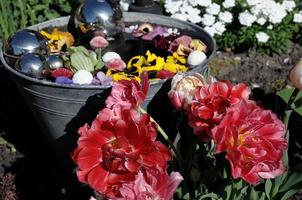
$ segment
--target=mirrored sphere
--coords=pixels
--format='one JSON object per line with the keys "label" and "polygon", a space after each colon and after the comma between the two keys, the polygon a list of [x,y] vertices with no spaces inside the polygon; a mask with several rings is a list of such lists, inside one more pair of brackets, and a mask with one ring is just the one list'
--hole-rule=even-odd
{"label": "mirrored sphere", "polygon": [[57,69],[63,67],[63,62],[62,58],[58,55],[49,55],[47,58],[47,65],[50,67],[48,68],[55,70],[53,69]]}
{"label": "mirrored sphere", "polygon": [[17,32],[13,35],[7,40],[6,47],[5,49],[7,54],[18,56],[28,53],[33,53],[33,52],[37,53],[46,54],[49,52],[49,48],[47,45],[47,39],[42,35],[38,32],[33,30],[26,30],[28,29]]}
{"label": "mirrored sphere", "polygon": [[44,56],[40,54],[36,53],[29,53],[24,55],[23,55],[16,64],[16,69],[21,72],[32,77],[40,79],[44,77],[44,75],[48,68],[46,64],[46,60]]}
{"label": "mirrored sphere", "polygon": [[123,27],[123,22],[122,18],[123,18],[122,12],[119,6],[118,1],[114,0],[85,0],[83,4],[80,5],[76,13],[75,20],[76,25],[79,29],[81,33],[85,34],[90,32],[97,33],[93,35],[100,35],[110,37],[114,36],[118,34],[122,31]]}

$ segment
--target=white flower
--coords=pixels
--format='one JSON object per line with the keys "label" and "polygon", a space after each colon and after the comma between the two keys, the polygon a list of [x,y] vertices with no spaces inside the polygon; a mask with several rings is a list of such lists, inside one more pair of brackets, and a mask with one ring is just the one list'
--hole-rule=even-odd
{"label": "white flower", "polygon": [[225,0],[222,5],[223,5],[224,8],[230,8],[235,6],[235,0]]}
{"label": "white flower", "polygon": [[212,2],[211,0],[195,0],[199,6],[206,7],[210,6]]}
{"label": "white flower", "polygon": [[259,18],[255,21],[260,25],[264,25],[266,23],[266,19],[262,17]]}
{"label": "white flower", "polygon": [[285,10],[289,12],[290,12],[294,9],[296,5],[294,1],[290,0],[287,0],[283,1],[282,5]]}
{"label": "white flower", "polygon": [[278,24],[278,23],[282,22],[283,18],[287,15],[287,13],[285,9],[281,4],[276,2],[273,0],[267,0],[259,2],[251,7],[251,13],[259,19],[259,18],[263,18],[268,19],[268,21],[274,24]]}
{"label": "white flower", "polygon": [[181,6],[182,6],[183,2],[182,0],[165,0],[165,5],[164,5],[166,12],[173,14],[177,13],[177,11],[178,13]]}
{"label": "white flower", "polygon": [[205,14],[201,20],[203,25],[208,26],[210,26],[214,24],[215,23],[215,19],[216,19],[213,15]]}
{"label": "white flower", "polygon": [[219,21],[220,22],[216,22],[213,26],[214,30],[215,28],[216,34],[221,35],[226,31],[226,29],[224,23]]}
{"label": "white flower", "polygon": [[293,21],[297,23],[302,23],[302,11],[300,11],[300,12],[295,14],[294,17]]}
{"label": "white flower", "polygon": [[246,26],[250,26],[256,21],[256,17],[249,12],[247,11],[244,12],[239,14],[239,20],[242,25]]}
{"label": "white flower", "polygon": [[233,17],[231,13],[227,11],[223,11],[225,12],[220,12],[219,15],[219,19],[224,22],[227,23],[231,23],[233,19]]}
{"label": "white flower", "polygon": [[268,29],[271,30],[273,29],[273,25],[271,25],[267,26]]}
{"label": "white flower", "polygon": [[200,11],[198,8],[195,8],[188,4],[188,2],[184,2],[182,8],[180,8],[181,13],[186,15],[188,20],[194,23],[198,23],[201,22]]}
{"label": "white flower", "polygon": [[[247,0],[247,4],[250,6],[253,6],[258,4],[261,3],[261,0]],[[265,1],[266,0],[264,0],[264,1]]]}
{"label": "white flower", "polygon": [[128,11],[130,4],[134,1],[130,0],[121,0],[120,2],[120,6],[123,11]]}
{"label": "white flower", "polygon": [[220,11],[221,6],[215,3],[212,3],[208,8],[207,6],[206,11],[208,14],[217,15]]}
{"label": "white flower", "polygon": [[269,39],[270,38],[267,34],[263,32],[260,32],[256,34],[256,37],[259,43],[266,43]]}
{"label": "white flower", "polygon": [[212,36],[214,36],[216,32],[215,28],[212,26],[208,26],[203,29],[207,32]]}

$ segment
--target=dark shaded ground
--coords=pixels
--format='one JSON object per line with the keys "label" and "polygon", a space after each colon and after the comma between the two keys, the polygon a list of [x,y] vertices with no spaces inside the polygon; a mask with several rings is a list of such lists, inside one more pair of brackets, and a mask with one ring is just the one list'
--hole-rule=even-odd
{"label": "dark shaded ground", "polygon": [[[33,117],[24,103],[16,88],[4,70],[0,66],[0,132],[7,141],[15,146],[16,152],[14,152],[14,148],[7,143],[3,144],[0,143],[0,200],[84,200],[88,200],[93,193],[90,189],[81,185],[76,181],[76,177],[65,173],[58,166],[54,157],[37,124],[34,122]],[[221,53],[212,61],[211,65],[215,74],[220,78],[228,79],[234,82],[248,81],[255,88],[261,88],[254,90],[254,99],[261,101],[267,107],[277,112],[284,106],[273,93],[268,93],[283,88],[287,84],[286,80],[288,72],[292,66],[302,54],[302,47],[298,45],[294,45],[292,49],[286,54],[279,56],[275,55],[271,57],[258,54],[253,51],[244,54],[234,55],[231,53]],[[295,141],[290,146],[290,166],[297,166],[302,163],[302,152],[301,147],[302,143],[301,126],[302,120],[299,116],[295,116],[290,125],[292,130],[291,141]],[[160,122],[169,119],[168,123],[165,123],[164,129],[169,129],[169,124],[175,124],[175,118],[168,118],[173,114],[169,103],[164,103],[168,99],[165,97],[161,98],[159,97],[158,101],[163,101],[163,105],[153,105],[159,112],[154,111],[153,115],[157,115],[156,119]],[[298,194],[294,199],[302,199]]]}

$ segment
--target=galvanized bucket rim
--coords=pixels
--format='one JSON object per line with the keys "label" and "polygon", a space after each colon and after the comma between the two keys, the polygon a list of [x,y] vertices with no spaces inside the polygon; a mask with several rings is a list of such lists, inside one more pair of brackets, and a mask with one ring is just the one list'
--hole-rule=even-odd
{"label": "galvanized bucket rim", "polygon": [[[33,82],[40,85],[44,85],[52,87],[64,88],[75,89],[106,89],[111,88],[111,86],[93,85],[87,85],[65,84],[61,84],[53,82],[46,80],[42,80],[31,77],[21,73],[16,70],[8,65],[4,58],[4,54],[3,53],[2,48],[0,48],[0,59],[3,64],[5,68],[15,75],[20,77],[31,82]],[[205,34],[210,38],[212,43],[213,43],[213,50],[212,52],[206,60],[207,61],[208,61],[215,55],[216,49],[216,42],[213,38],[212,36],[211,36],[199,26],[195,24],[180,20],[172,18],[168,16],[157,15],[153,14],[143,13],[144,17],[154,18],[158,17],[162,18],[166,18],[168,20],[173,20],[187,25],[196,28],[201,29],[203,30],[203,34]],[[42,28],[47,27],[55,22],[59,20],[65,21],[69,21],[70,17],[71,16],[67,16],[65,17],[61,17],[43,22],[39,24],[34,25],[27,28],[28,29],[38,30]],[[134,12],[124,12],[124,16],[127,16],[131,17],[131,15],[142,15],[142,13]],[[152,84],[150,85],[156,84],[163,83],[168,79],[161,79],[150,83]]]}

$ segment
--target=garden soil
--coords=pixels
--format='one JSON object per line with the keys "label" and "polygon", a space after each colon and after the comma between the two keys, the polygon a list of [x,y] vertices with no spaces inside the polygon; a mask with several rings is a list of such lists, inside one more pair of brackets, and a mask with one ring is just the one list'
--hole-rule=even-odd
{"label": "garden soil", "polygon": [[[0,66],[0,137],[5,139],[0,141],[0,200],[88,200],[94,193],[85,186],[77,183],[76,178],[70,176],[64,172],[56,164],[55,159],[32,116],[22,99],[15,86],[4,69]],[[289,82],[287,80],[288,73],[293,65],[302,57],[302,46],[293,44],[290,49],[286,53],[279,55],[276,54],[269,56],[252,51],[246,53],[236,54],[229,52],[218,52],[215,58],[211,61],[210,65],[212,73],[219,79],[225,79],[230,80],[235,83],[242,82],[246,82],[253,88],[257,88],[262,91],[262,97],[268,96],[265,94],[271,94],[287,86]],[[298,146],[294,153],[301,157],[302,154],[300,146],[302,142]],[[292,199],[302,199],[300,193]],[[296,161],[298,164],[302,159]]]}

